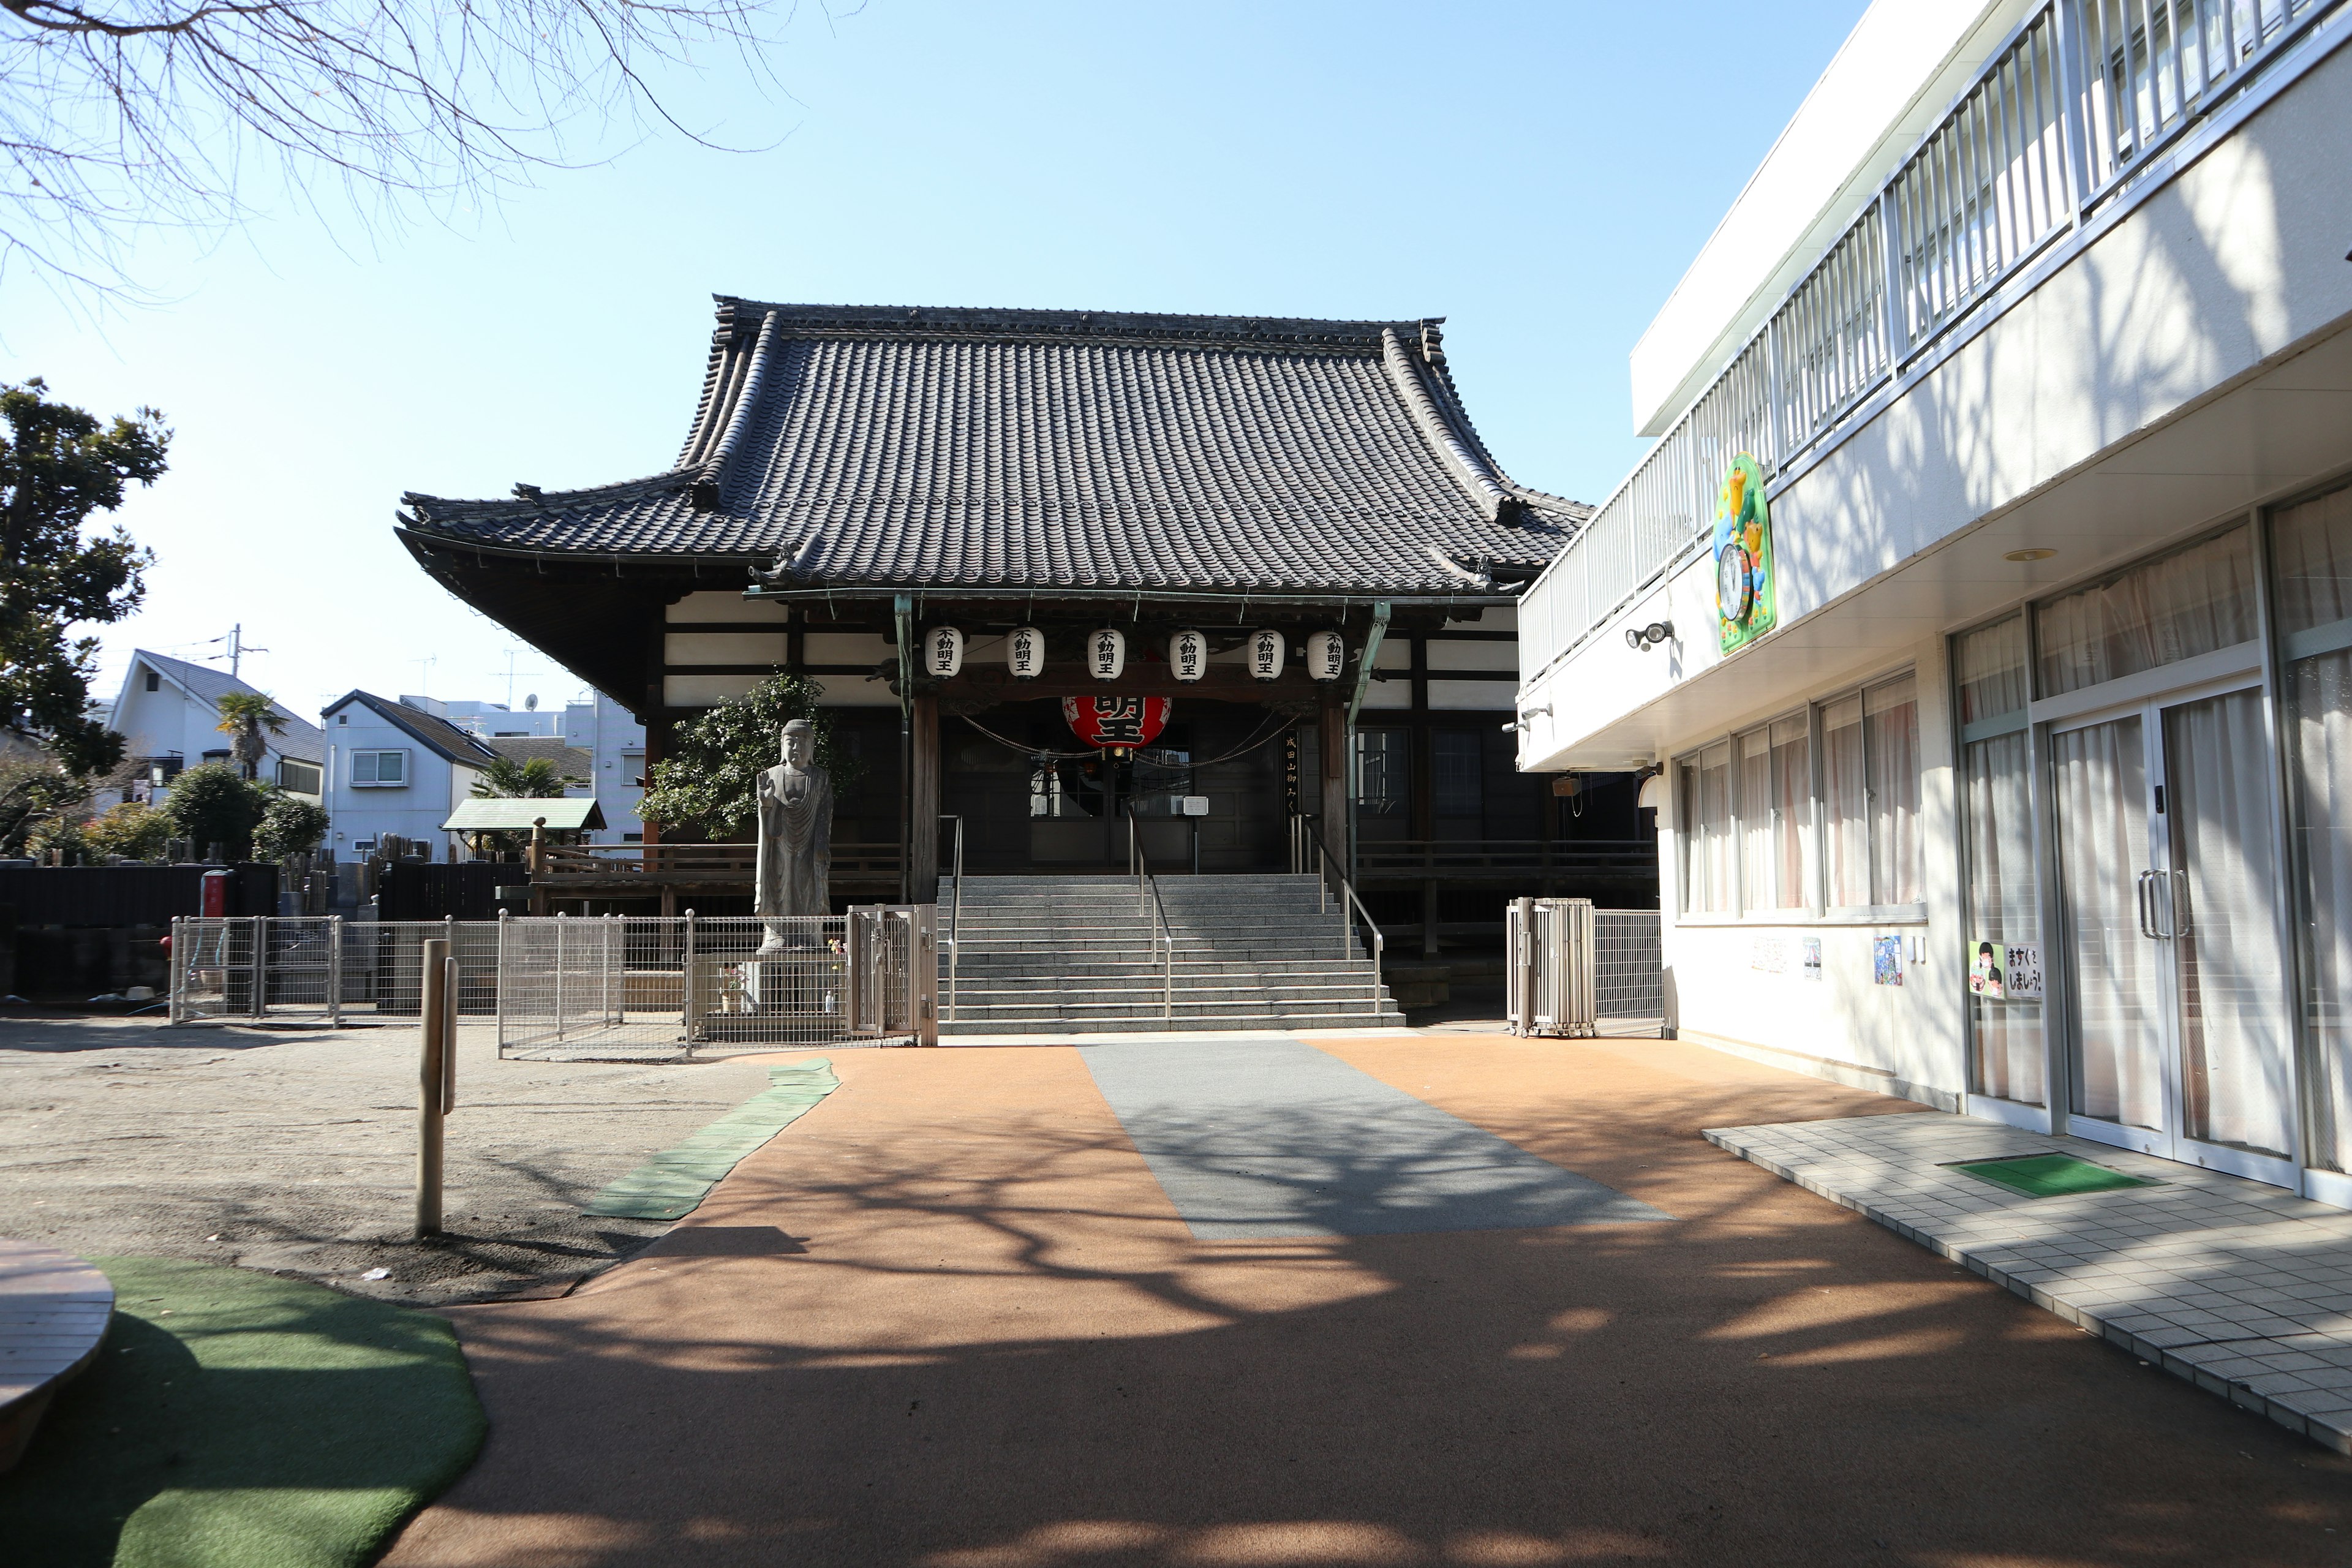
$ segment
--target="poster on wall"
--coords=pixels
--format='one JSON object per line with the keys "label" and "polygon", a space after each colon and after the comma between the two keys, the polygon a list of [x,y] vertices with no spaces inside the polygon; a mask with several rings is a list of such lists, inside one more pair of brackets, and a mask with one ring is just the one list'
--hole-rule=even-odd
{"label": "poster on wall", "polygon": [[1968,985],[1971,994],[1989,1000],[2041,1000],[2044,993],[2040,943],[2000,943],[1981,939],[1969,944]]}
{"label": "poster on wall", "polygon": [[1819,938],[1807,938],[1802,940],[1801,955],[1801,972],[1803,979],[1819,982],[1822,974],[1822,943]]}
{"label": "poster on wall", "polygon": [[1874,938],[1874,984],[1899,986],[1903,984],[1903,939],[1899,936],[1881,936]]}
{"label": "poster on wall", "polygon": [[1970,944],[1968,971],[1968,989],[1971,994],[1990,1000],[2006,1000],[2006,979],[2009,966],[2003,944],[1979,940]]}
{"label": "poster on wall", "polygon": [[2042,944],[2036,943],[2008,943],[2002,951],[2006,960],[2005,991],[2007,999],[2040,1001],[2044,997],[2044,987]]}
{"label": "poster on wall", "polygon": [[1771,937],[1758,937],[1753,940],[1751,954],[1751,967],[1756,971],[1776,974],[1786,972],[1786,944],[1782,938]]}
{"label": "poster on wall", "polygon": [[1716,569],[1720,652],[1729,654],[1772,629],[1777,621],[1777,585],[1774,578],[1772,544],[1763,469],[1755,458],[1742,453],[1732,459],[1720,487],[1713,542]]}

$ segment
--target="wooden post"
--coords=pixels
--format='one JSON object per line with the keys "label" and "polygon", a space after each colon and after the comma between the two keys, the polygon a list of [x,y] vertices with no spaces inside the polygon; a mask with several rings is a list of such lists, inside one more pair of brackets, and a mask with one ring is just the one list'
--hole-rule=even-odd
{"label": "wooden post", "polygon": [[451,1042],[447,1037],[448,942],[435,938],[422,943],[417,1165],[414,1234],[418,1239],[440,1233],[443,1220],[444,1120],[449,1091]]}
{"label": "wooden post", "polygon": [[1318,744],[1321,778],[1319,836],[1337,865],[1324,866],[1319,856],[1309,856],[1318,863],[1313,868],[1328,879],[1345,875],[1349,854],[1348,835],[1349,817],[1350,773],[1345,710],[1336,681],[1322,686],[1318,726]]}
{"label": "wooden post", "polygon": [[544,817],[534,818],[530,845],[527,852],[529,879],[530,884],[530,914],[543,917],[548,911],[548,892],[541,879],[545,869],[546,832]]}
{"label": "wooden post", "polygon": [[910,902],[927,905],[937,902],[940,869],[939,852],[941,755],[938,697],[920,693],[913,699],[910,783]]}

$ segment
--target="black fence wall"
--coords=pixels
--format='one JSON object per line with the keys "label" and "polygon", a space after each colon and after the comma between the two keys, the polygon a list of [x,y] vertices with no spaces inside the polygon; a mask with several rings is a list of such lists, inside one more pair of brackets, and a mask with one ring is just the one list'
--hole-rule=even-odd
{"label": "black fence wall", "polygon": [[202,884],[206,870],[226,869],[229,872],[226,914],[237,916],[274,915],[278,912],[278,867],[253,862],[222,868],[200,865],[151,866],[0,867],[0,907],[14,910],[16,926],[114,927],[167,926],[173,916],[203,914]]}

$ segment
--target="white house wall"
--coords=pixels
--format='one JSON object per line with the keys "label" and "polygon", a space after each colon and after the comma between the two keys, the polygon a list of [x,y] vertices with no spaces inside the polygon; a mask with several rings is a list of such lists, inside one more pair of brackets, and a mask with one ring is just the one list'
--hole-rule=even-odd
{"label": "white house wall", "polygon": [[[1523,645],[1523,766],[1533,771],[1617,767],[1659,756],[1676,737],[1907,647],[1924,625],[1948,629],[2039,588],[2080,576],[2318,478],[2342,459],[2352,408],[2352,267],[2342,258],[2352,224],[2352,185],[2341,167],[2352,138],[2352,24],[2337,22],[2329,52],[2175,153],[2186,168],[2114,217],[2076,252],[2052,259],[2047,278],[2020,279],[2014,302],[1906,382],[1899,395],[1784,484],[1771,500],[1781,624],[1716,679],[1712,563],[1703,551],[1568,659],[1545,671],[1556,649]],[[1680,641],[1643,654],[1626,647],[1625,627],[1673,621]],[[2011,565],[2000,555],[2023,543],[2059,551],[2040,565]]]}

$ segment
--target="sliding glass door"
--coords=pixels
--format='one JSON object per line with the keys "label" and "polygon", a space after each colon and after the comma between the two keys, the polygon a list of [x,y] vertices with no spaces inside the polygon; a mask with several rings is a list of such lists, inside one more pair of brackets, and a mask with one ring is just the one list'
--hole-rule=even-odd
{"label": "sliding glass door", "polygon": [[2052,730],[2050,749],[2059,876],[2058,904],[2069,984],[2072,1131],[2177,1159],[2294,1185],[2294,1059],[2274,890],[2278,874],[2263,692],[2254,686],[2163,701]]}

